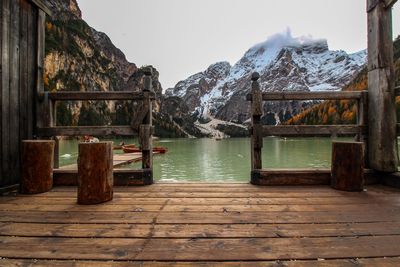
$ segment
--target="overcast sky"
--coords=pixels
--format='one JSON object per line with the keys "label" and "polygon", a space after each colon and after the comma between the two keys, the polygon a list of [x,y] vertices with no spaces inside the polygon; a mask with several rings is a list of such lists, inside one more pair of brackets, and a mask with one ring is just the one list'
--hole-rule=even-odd
{"label": "overcast sky", "polygon": [[[193,74],[206,69],[210,64],[220,61],[228,61],[233,65],[250,47],[265,40],[271,35],[291,29],[293,36],[311,35],[315,38],[327,38],[330,49],[355,52],[366,48],[366,0],[204,0],[78,0],[84,19],[95,29],[106,33],[117,47],[124,52],[128,60],[138,65],[152,65],[159,70],[161,83],[164,89],[172,87],[179,81]],[[394,37],[400,34],[400,3],[394,7],[393,22]]]}

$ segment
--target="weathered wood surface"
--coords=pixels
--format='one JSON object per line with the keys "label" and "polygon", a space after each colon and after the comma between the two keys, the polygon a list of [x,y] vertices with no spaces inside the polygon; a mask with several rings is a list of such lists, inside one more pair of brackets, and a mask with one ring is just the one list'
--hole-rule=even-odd
{"label": "weathered wood surface", "polygon": [[138,136],[137,130],[136,130],[129,126],[90,126],[68,127],[63,127],[60,126],[56,127],[42,127],[37,129],[38,133],[38,136],[48,137],[55,136],[82,136],[86,135],[101,136],[114,136],[118,135],[123,136]]}
{"label": "weathered wood surface", "polygon": [[9,151],[8,140],[9,142],[8,124],[9,90],[10,61],[9,58],[9,39],[10,9],[8,0],[1,1],[2,8],[1,6],[1,93],[1,128],[0,132],[1,140],[1,178],[0,182],[3,186],[10,184],[9,178],[6,176],[10,173],[9,170]]}
{"label": "weathered wood surface", "polygon": [[336,191],[326,186],[284,187],[257,187],[247,184],[190,184],[158,184],[145,187],[116,187],[113,201],[94,206],[80,206],[75,203],[76,188],[61,187],[44,194],[0,198],[0,265],[33,263],[46,266],[67,266],[83,264],[89,266],[140,266],[144,265],[189,266],[274,266],[278,264],[290,266],[352,266],[361,264],[385,266],[395,266],[399,265],[400,219],[400,190],[379,186],[368,187],[366,192],[355,193]]}
{"label": "weathered wood surface", "polygon": [[341,136],[356,135],[360,133],[365,133],[366,129],[364,127],[356,125],[278,125],[276,126],[262,126],[263,132],[263,136]]}
{"label": "weathered wood surface", "polygon": [[[38,68],[38,57],[44,55],[39,50],[44,47],[44,39],[37,27],[42,25],[44,33],[44,16],[38,15],[39,11],[38,5],[30,0],[5,0],[0,2],[0,59],[1,63],[0,98],[0,107],[1,111],[0,120],[0,152],[1,156],[0,175],[0,187],[4,188],[19,183],[20,171],[20,162],[21,140],[32,139],[34,127],[34,95],[37,85],[41,85],[40,80],[36,83],[38,77],[37,74],[42,72]],[[42,42],[43,45],[37,45]],[[40,0],[34,0],[40,2]]]}
{"label": "weathered wood surface", "polygon": [[31,1],[33,3],[43,11],[47,14],[51,16],[52,14],[52,13],[47,5],[44,1],[40,0],[28,0]]}
{"label": "weathered wood surface", "polygon": [[259,80],[260,76],[258,72],[253,73],[251,78],[252,82],[251,97],[252,95],[251,104],[251,119],[252,123],[251,134],[251,169],[253,170],[262,169],[262,157],[263,137],[262,132],[261,117],[263,114],[263,108],[262,93],[260,87]]}
{"label": "weathered wood surface", "polygon": [[152,169],[153,167],[152,139],[152,114],[153,110],[152,105],[152,100],[150,96],[154,91],[152,85],[152,69],[147,67],[144,71],[145,75],[144,80],[144,85],[143,92],[144,96],[143,103],[143,110],[145,111],[145,115],[142,120],[142,123],[139,128],[139,137],[140,143],[142,147],[142,169]]}
{"label": "weathered wood surface", "polygon": [[[151,184],[153,182],[152,177],[152,170],[148,169],[130,170],[132,169],[113,169],[114,177],[114,185],[117,186],[145,185]],[[77,169],[55,169],[53,175],[53,182],[55,186],[78,186],[77,175]]]}
{"label": "weathered wood surface", "polygon": [[368,115],[369,119],[368,123],[369,127],[368,150],[368,154],[370,167],[378,171],[385,172],[393,172],[397,171],[398,160],[397,149],[396,120],[395,97],[394,89],[395,85],[393,59],[392,24],[392,17],[391,10],[387,8],[385,1],[368,0],[368,76],[369,108]]}
{"label": "weathered wood surface", "polygon": [[[360,99],[363,92],[357,91],[347,91],[333,92],[329,91],[327,92],[319,91],[321,92],[268,92],[262,94],[262,101],[280,101],[303,100],[335,100],[356,99]],[[251,94],[246,97],[248,101],[251,101],[253,98]]]}
{"label": "weathered wood surface", "polygon": [[100,142],[96,143],[80,143],[79,146],[78,169],[78,204],[96,204],[112,200],[113,196],[113,142]]}
{"label": "weathered wood surface", "polygon": [[64,260],[34,260],[12,259],[4,259],[0,261],[7,266],[36,266],[65,267],[76,266],[99,267],[143,267],[154,266],[177,267],[202,267],[206,266],[211,267],[241,267],[245,266],[260,267],[275,267],[279,266],[292,267],[335,267],[339,266],[343,267],[366,266],[395,267],[399,266],[400,262],[400,257],[391,257],[389,258],[368,258],[346,259],[320,259],[319,261],[311,260],[296,260],[256,261],[242,261],[238,262],[232,261],[217,262],[207,261],[185,262],[169,261],[140,261],[128,262],[106,261],[101,262],[97,261],[90,261],[74,260],[73,262]]}
{"label": "weathered wood surface", "polygon": [[[113,167],[119,167],[123,165],[125,165],[136,162],[141,161],[142,155],[139,151],[138,153],[131,153],[117,154],[113,154]],[[69,165],[68,165],[60,167],[61,170],[65,170],[72,169],[76,170],[77,168],[77,164],[71,164]]]}
{"label": "weathered wood surface", "polygon": [[21,187],[20,189],[22,193],[30,194],[34,194],[46,192],[52,189],[53,183],[53,170],[54,148],[54,141],[34,140],[28,140],[22,142],[22,156],[21,158],[22,162],[21,179],[20,183]]}
{"label": "weathered wood surface", "polygon": [[364,154],[363,143],[359,142],[342,142],[334,141],[332,144],[332,162],[331,166],[332,172],[331,186],[335,189],[347,191],[362,191],[364,186]]}
{"label": "weathered wood surface", "polygon": [[[65,91],[57,92],[49,93],[48,97],[52,100],[57,101],[61,101],[80,100],[84,101],[93,100],[131,100],[142,101],[144,97],[144,93],[142,92],[119,91],[101,92],[93,92]],[[153,92],[149,94],[150,99],[155,99],[155,94]]]}

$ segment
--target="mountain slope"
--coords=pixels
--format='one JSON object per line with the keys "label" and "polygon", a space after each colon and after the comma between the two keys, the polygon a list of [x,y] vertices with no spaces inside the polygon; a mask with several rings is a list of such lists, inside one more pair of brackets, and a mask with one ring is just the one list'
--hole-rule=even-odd
{"label": "mountain slope", "polygon": [[[211,65],[206,71],[198,73],[180,82],[173,88],[167,90],[166,94],[170,96],[178,96],[188,101],[190,111],[199,118],[205,119],[215,117],[222,120],[242,123],[249,118],[248,105],[244,100],[244,96],[250,91],[250,76],[253,71],[257,71],[261,74],[260,83],[263,91],[280,91],[289,90],[294,91],[339,90],[351,80],[364,66],[366,59],[366,50],[353,54],[348,54],[343,51],[329,51],[326,40],[314,40],[306,37],[294,38],[289,32],[273,35],[268,40],[249,49],[239,61],[232,67],[226,62],[222,62]],[[265,107],[266,115],[264,119],[268,123],[268,116],[274,118],[270,123],[275,123],[280,120],[298,113],[302,107],[303,103],[284,104],[280,103],[267,103]]]}
{"label": "mountain slope", "polygon": [[[354,124],[356,121],[356,111],[357,109],[354,101],[344,100],[339,101],[325,101],[309,108],[286,121],[285,124],[298,125],[304,124],[308,125],[325,124]],[[360,91],[368,89],[368,74],[367,69],[365,66],[363,69],[350,83],[343,87],[343,91]],[[394,42],[394,56],[395,74],[396,84],[399,84],[400,80],[400,35]],[[400,118],[400,97],[396,97],[396,106],[398,118]]]}
{"label": "mountain slope", "polygon": [[[82,19],[80,10],[76,0],[48,0],[47,2],[53,14],[52,18],[47,17],[46,26],[46,44],[45,67],[45,90],[50,91],[121,91],[125,90],[138,91],[143,87],[144,72],[134,64],[128,61],[122,51],[115,46],[107,35],[92,28]],[[136,107],[129,101],[67,101],[57,103],[57,125],[113,125],[130,124],[135,117]],[[158,71],[153,67],[153,87],[156,93],[156,99],[154,107],[154,123],[157,135],[172,137],[186,137],[188,132],[198,135],[199,131],[189,124],[184,131],[175,124],[169,115],[161,113],[161,106],[164,99],[162,95],[162,87],[158,79],[159,75]],[[190,118],[185,121],[190,122]]]}

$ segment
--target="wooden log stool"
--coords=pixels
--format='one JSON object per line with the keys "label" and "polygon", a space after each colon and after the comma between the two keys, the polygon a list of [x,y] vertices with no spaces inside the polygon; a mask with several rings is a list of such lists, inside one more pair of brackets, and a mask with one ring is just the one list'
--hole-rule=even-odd
{"label": "wooden log stool", "polygon": [[78,204],[96,204],[112,200],[113,196],[113,142],[99,142],[95,143],[79,143],[78,170]]}
{"label": "wooden log stool", "polygon": [[51,190],[53,185],[53,172],[54,152],[55,142],[51,140],[22,140],[21,172],[20,191],[24,194],[34,194],[43,193]]}
{"label": "wooden log stool", "polygon": [[332,154],[331,177],[331,185],[334,189],[346,191],[362,191],[364,184],[364,150],[362,142],[332,142]]}

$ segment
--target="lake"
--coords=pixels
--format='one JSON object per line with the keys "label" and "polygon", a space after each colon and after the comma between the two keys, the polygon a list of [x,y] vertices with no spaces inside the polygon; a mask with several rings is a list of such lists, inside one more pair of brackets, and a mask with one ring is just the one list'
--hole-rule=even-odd
{"label": "lake", "polygon": [[[250,138],[232,138],[219,141],[207,138],[193,139],[162,139],[153,141],[155,146],[163,146],[168,148],[168,153],[154,156],[154,181],[171,182],[182,182],[186,181],[209,182],[247,182],[250,178]],[[268,137],[264,138],[263,159],[263,168],[330,168],[331,154],[331,138],[288,138]],[[60,166],[76,163],[78,152],[78,141],[74,140],[62,140],[60,143]],[[136,163],[124,167],[127,168],[139,169],[142,163]],[[132,143],[137,144],[137,139],[124,139],[125,144]],[[114,139],[114,144],[120,143],[123,139]],[[120,151],[115,151],[115,153],[123,153]]]}

